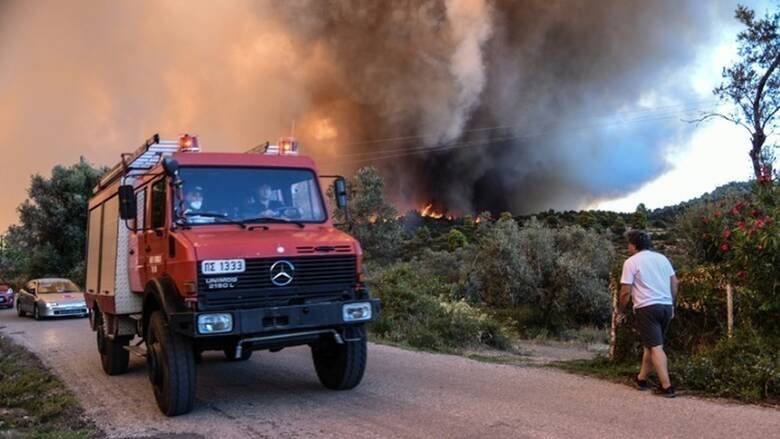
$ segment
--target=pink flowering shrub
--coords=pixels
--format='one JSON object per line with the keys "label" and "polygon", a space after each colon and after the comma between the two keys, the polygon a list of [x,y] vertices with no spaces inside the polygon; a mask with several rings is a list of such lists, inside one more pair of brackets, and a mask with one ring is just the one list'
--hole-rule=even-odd
{"label": "pink flowering shrub", "polygon": [[780,321],[777,317],[780,312],[780,182],[767,173],[755,181],[752,192],[741,197],[705,207],[699,213],[699,217],[688,223],[689,242],[698,249],[699,263],[714,264],[720,268],[727,281],[738,287],[745,300],[745,311],[749,313],[756,327],[763,327],[780,334]]}

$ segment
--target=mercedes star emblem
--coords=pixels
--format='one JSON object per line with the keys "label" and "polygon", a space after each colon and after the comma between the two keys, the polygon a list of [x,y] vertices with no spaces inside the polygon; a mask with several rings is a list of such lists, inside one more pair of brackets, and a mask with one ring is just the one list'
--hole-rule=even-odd
{"label": "mercedes star emblem", "polygon": [[270,266],[270,278],[272,283],[277,286],[285,286],[290,284],[293,281],[294,267],[291,262],[284,260],[279,260]]}

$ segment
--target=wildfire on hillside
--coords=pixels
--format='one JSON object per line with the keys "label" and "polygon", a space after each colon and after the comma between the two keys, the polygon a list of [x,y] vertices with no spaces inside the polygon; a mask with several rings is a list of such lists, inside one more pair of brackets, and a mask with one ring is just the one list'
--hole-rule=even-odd
{"label": "wildfire on hillside", "polygon": [[421,216],[436,219],[440,219],[445,218],[452,221],[453,217],[450,215],[448,215],[444,212],[438,211],[434,208],[432,203],[429,203],[423,207],[419,211]]}

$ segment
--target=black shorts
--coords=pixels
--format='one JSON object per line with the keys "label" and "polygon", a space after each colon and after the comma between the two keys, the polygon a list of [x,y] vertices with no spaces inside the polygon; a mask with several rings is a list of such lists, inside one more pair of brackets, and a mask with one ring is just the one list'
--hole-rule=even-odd
{"label": "black shorts", "polygon": [[672,318],[673,306],[662,304],[654,304],[635,309],[634,312],[634,326],[639,335],[644,346],[650,348],[664,344],[664,337]]}

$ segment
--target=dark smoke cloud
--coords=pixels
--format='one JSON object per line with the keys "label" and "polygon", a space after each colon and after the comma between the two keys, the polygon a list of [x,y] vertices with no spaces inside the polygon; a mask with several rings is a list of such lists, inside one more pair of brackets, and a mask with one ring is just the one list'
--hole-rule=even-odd
{"label": "dark smoke cloud", "polygon": [[[335,101],[352,111],[344,119],[352,138],[424,136],[413,140],[346,145],[359,163],[371,163],[371,158],[390,157],[376,162],[391,176],[392,192],[403,204],[417,206],[428,200],[459,212],[487,209],[527,212],[543,209],[581,207],[596,200],[628,193],[663,172],[668,166],[664,158],[668,146],[682,140],[693,129],[676,118],[627,124],[613,118],[598,117],[644,106],[670,105],[695,99],[683,70],[712,36],[713,24],[730,13],[730,5],[715,6],[693,1],[628,2],[624,1],[398,1],[367,5],[362,1],[332,3],[318,1],[280,2],[279,7],[287,21],[295,23],[297,48],[328,51],[339,72],[310,84],[314,90],[328,90],[314,101],[325,108]],[[404,155],[396,151],[445,144],[444,151]],[[479,128],[496,126],[511,128],[484,131]]]}
{"label": "dark smoke cloud", "polygon": [[[182,132],[196,132],[205,150],[240,150],[289,133],[293,126],[307,153],[317,158],[323,171],[347,173],[367,163],[379,166],[389,180],[389,194],[406,209],[431,200],[456,212],[509,209],[519,213],[548,208],[572,208],[629,192],[667,168],[663,157],[668,147],[686,136],[691,127],[673,120],[625,125],[615,113],[691,100],[684,68],[709,41],[718,22],[729,20],[733,4],[717,6],[695,1],[475,0],[332,1],[319,0],[200,2],[173,0],[152,3],[85,1],[0,1],[0,154],[3,160],[0,230],[10,223],[32,172],[46,173],[54,164],[74,162],[81,155],[98,164],[111,165],[155,131],[168,138]],[[444,146],[435,152],[419,149]]]}

